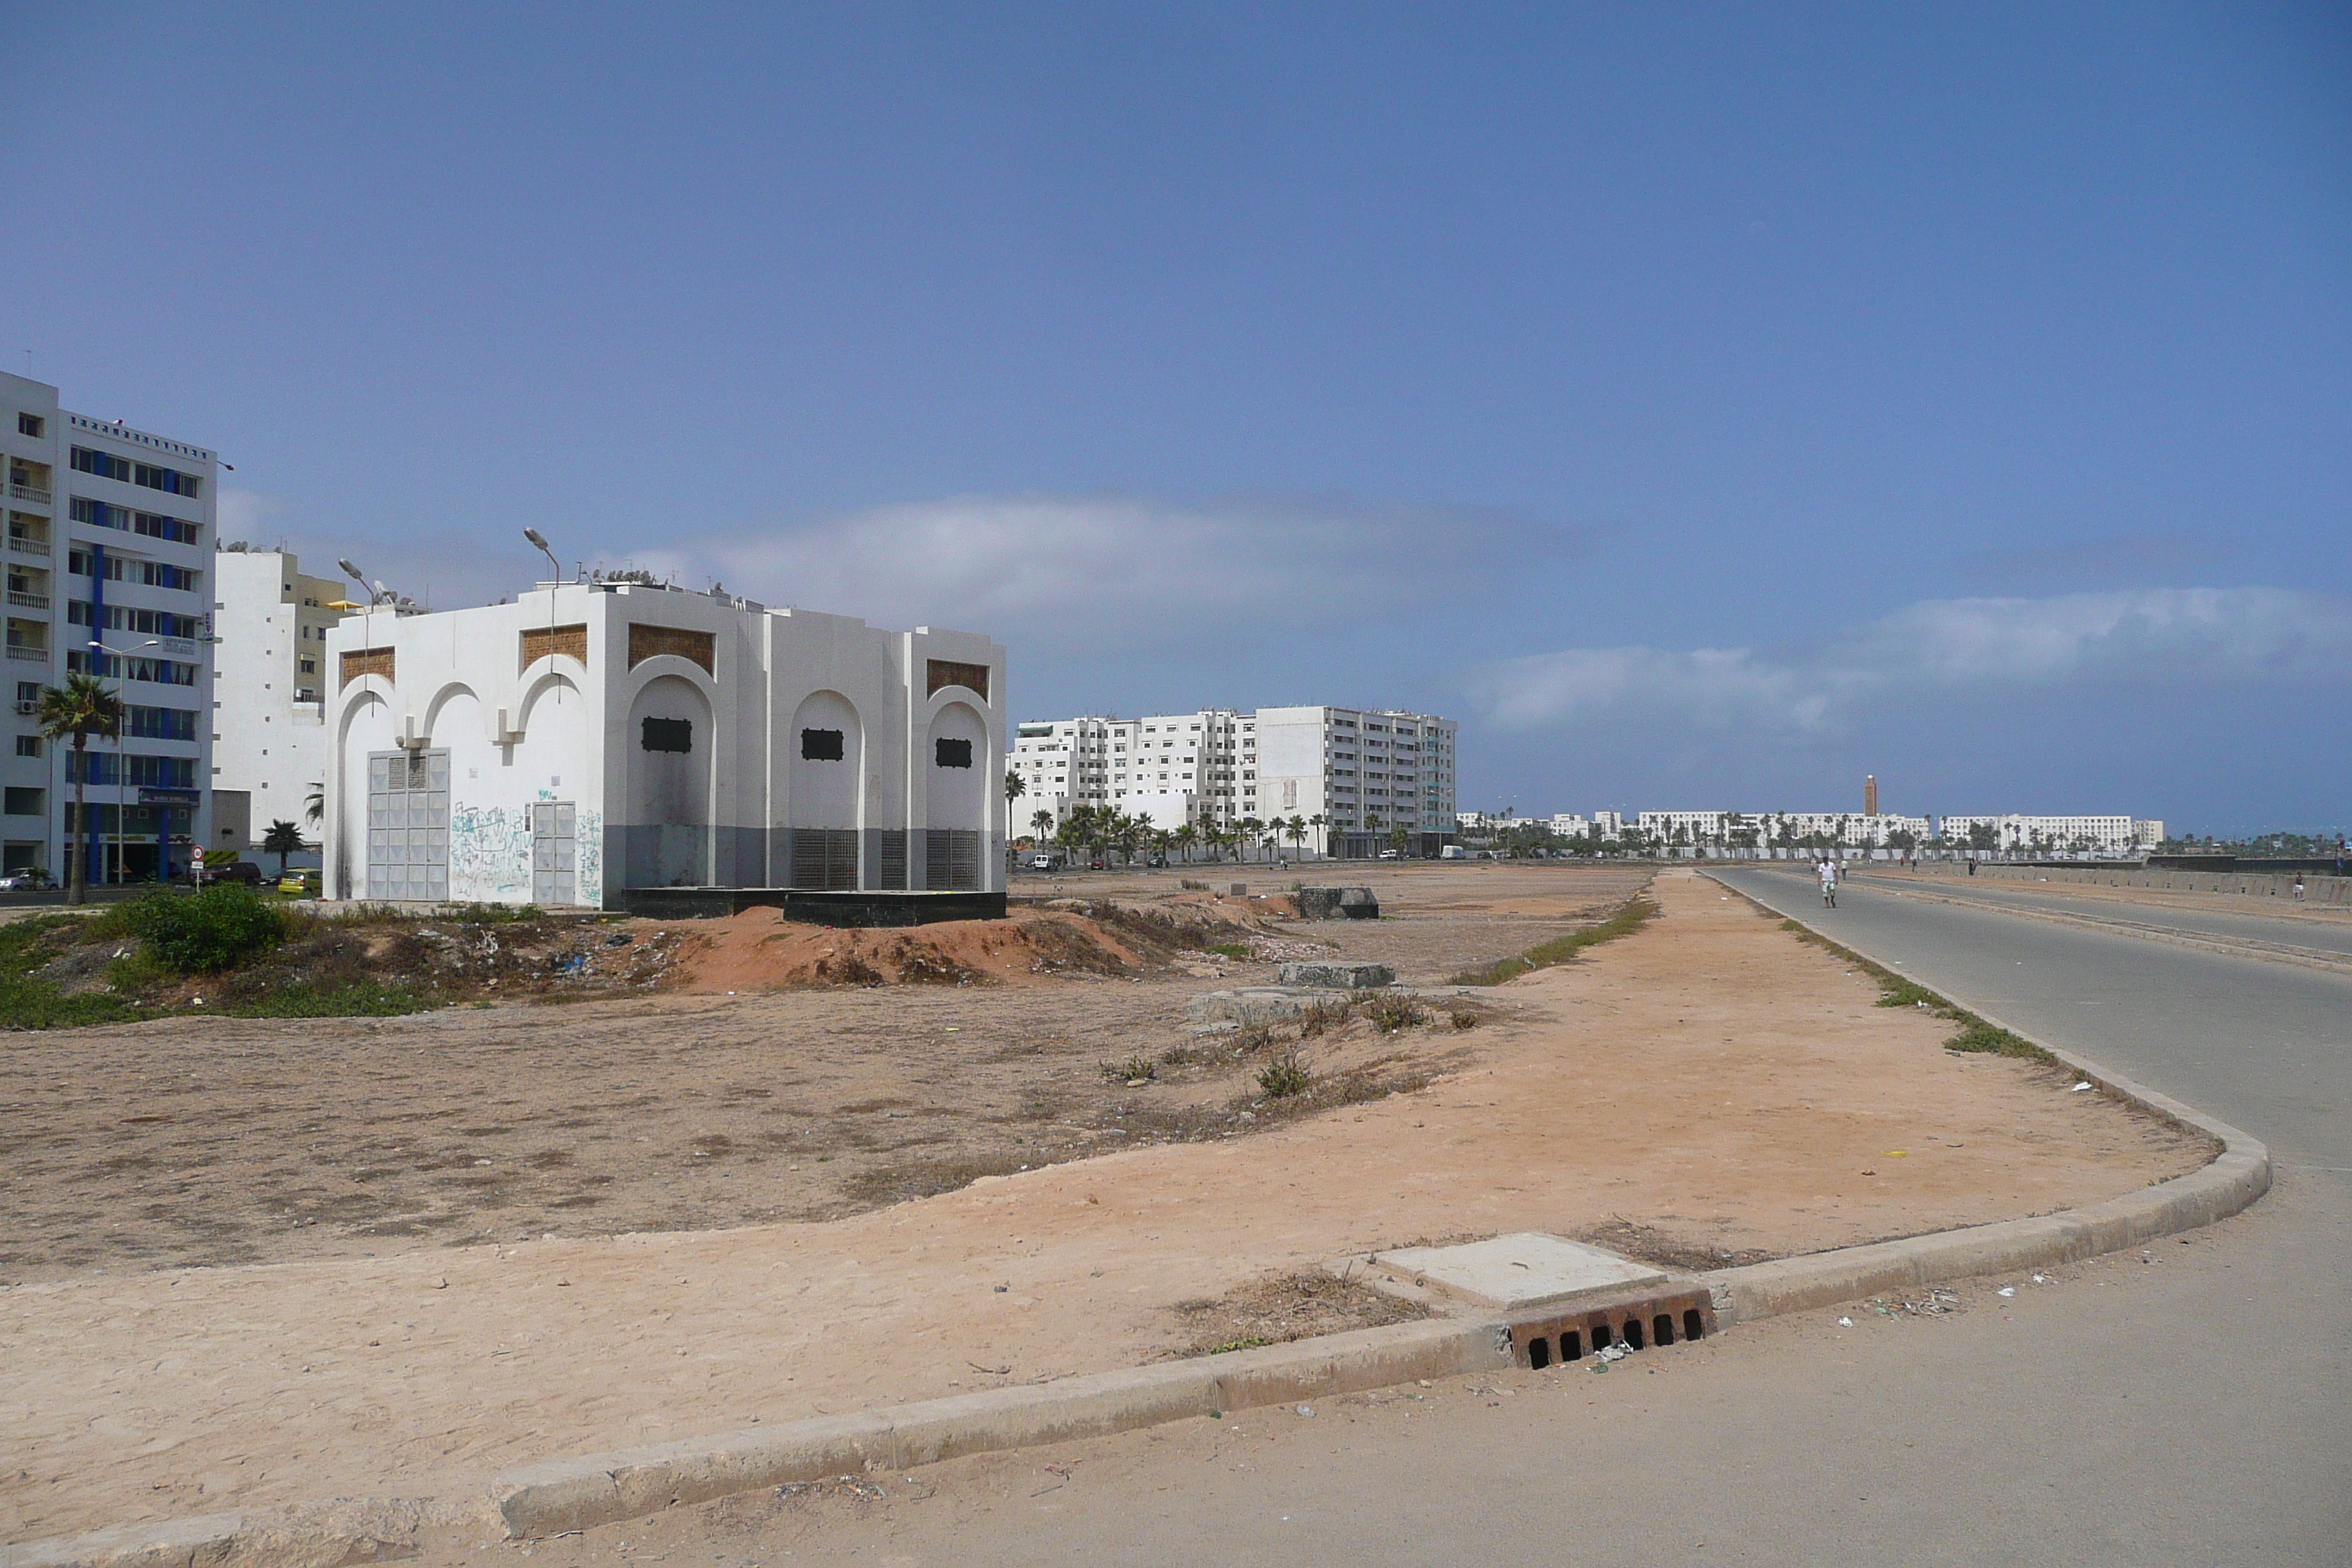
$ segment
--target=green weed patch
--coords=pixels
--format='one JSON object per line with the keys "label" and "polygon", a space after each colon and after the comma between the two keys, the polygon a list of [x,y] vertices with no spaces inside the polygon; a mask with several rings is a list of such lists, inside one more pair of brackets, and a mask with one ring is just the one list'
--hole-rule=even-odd
{"label": "green weed patch", "polygon": [[1659,912],[1657,904],[1638,894],[1602,922],[1540,943],[1520,954],[1454,975],[1447,984],[1458,985],[1496,985],[1538,970],[1569,962],[1586,950],[1633,933]]}

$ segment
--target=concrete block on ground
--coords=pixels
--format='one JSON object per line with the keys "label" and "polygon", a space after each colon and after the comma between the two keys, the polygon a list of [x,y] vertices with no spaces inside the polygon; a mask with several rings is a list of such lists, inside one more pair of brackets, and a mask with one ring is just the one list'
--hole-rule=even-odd
{"label": "concrete block on ground", "polygon": [[1600,1249],[1542,1233],[1512,1233],[1478,1242],[1444,1247],[1402,1248],[1375,1256],[1371,1267],[1404,1275],[1460,1300],[1508,1310],[1571,1301],[1579,1298],[1666,1279],[1665,1272]]}
{"label": "concrete block on ground", "polygon": [[1286,963],[1278,970],[1278,981],[1284,986],[1353,990],[1375,988],[1394,984],[1394,969],[1383,963],[1321,961]]}
{"label": "concrete block on ground", "polygon": [[1377,898],[1369,887],[1303,887],[1297,890],[1297,899],[1301,917],[1307,919],[1378,919],[1381,912]]}
{"label": "concrete block on ground", "polygon": [[1234,882],[1230,884],[1227,896],[1236,898],[1247,897],[1247,884],[1243,882]]}
{"label": "concrete block on ground", "polygon": [[1323,997],[1310,992],[1281,987],[1254,987],[1213,992],[1194,997],[1187,1004],[1187,1020],[1199,1025],[1227,1023],[1244,1026],[1276,1022],[1297,1017]]}

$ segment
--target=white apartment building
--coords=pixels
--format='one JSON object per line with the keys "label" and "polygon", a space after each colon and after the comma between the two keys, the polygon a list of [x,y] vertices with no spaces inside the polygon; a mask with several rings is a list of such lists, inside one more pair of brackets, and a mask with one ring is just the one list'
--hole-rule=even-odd
{"label": "white apartment building", "polygon": [[71,746],[51,746],[39,736],[34,715],[40,689],[76,671],[106,679],[125,704],[122,734],[89,744],[88,875],[93,883],[185,867],[192,835],[201,842],[212,834],[210,780],[212,675],[209,647],[210,572],[218,468],[215,453],[202,447],[62,409],[58,387],[0,372],[0,454],[5,460],[5,669],[12,694],[12,745],[0,760],[0,857],[6,868],[40,867],[65,879]]}
{"label": "white apartment building", "polygon": [[1654,842],[1665,847],[1769,848],[1814,839],[1840,848],[1883,848],[1895,845],[1896,834],[1907,834],[1914,842],[1924,843],[1929,836],[1928,819],[1891,814],[1703,811],[1642,811],[1635,821],[1639,830]]}
{"label": "white apartment building", "polygon": [[1454,833],[1457,728],[1451,720],[1401,711],[1289,706],[1244,711],[1223,708],[1129,720],[1101,717],[1023,722],[1016,727],[1013,762],[1030,791],[1015,806],[1016,830],[1031,830],[1037,812],[1048,813],[1053,827],[1079,803],[1147,816],[1160,828],[1297,818],[1309,825],[1305,842],[1324,853],[1368,856],[1402,828],[1419,853],[1431,853]]}
{"label": "white apartment building", "polygon": [[2038,816],[2012,815],[1948,815],[1938,819],[1941,835],[1947,845],[1958,847],[1989,847],[2003,853],[2046,851],[2098,853],[2120,855],[2163,841],[2163,824],[2159,821],[2139,822],[2126,816]]}
{"label": "white apartment building", "polygon": [[1928,818],[1891,814],[1773,812],[1750,819],[1765,823],[1764,845],[1822,837],[1841,847],[1887,847],[1894,845],[1896,833],[1906,834],[1914,844],[1924,844],[1932,835]]}
{"label": "white apartment building", "polygon": [[656,586],[603,582],[544,584],[508,605],[404,616],[377,611],[351,616],[327,629],[325,887],[331,897],[625,907],[630,889],[797,889],[818,895],[893,894],[911,910],[916,892],[1003,893],[1005,651],[984,636],[922,627],[893,633],[855,619]]}
{"label": "white apartment building", "polygon": [[273,821],[292,821],[308,838],[320,831],[304,815],[311,789],[324,785],[328,764],[325,721],[327,637],[329,630],[358,607],[344,599],[342,580],[305,575],[293,552],[230,543],[214,555],[214,655],[217,696],[213,710],[212,786],[219,795],[246,795],[251,844],[232,847],[254,849]]}
{"label": "white apartment building", "polygon": [[1187,714],[1153,715],[1130,721],[1104,716],[1018,724],[1010,765],[1023,778],[1027,793],[1013,805],[1015,833],[1034,832],[1037,813],[1049,815],[1048,834],[1079,804],[1122,811],[1163,830],[1206,824],[1223,826],[1256,815],[1256,722],[1232,710],[1207,710]]}

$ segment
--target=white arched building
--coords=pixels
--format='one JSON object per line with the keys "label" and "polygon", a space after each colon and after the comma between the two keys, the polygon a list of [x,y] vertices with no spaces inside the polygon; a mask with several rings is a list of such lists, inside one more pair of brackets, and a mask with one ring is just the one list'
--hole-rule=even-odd
{"label": "white arched building", "polygon": [[764,607],[733,597],[624,583],[545,585],[511,604],[424,615],[354,615],[329,632],[324,891],[330,898],[624,907],[632,889],[794,889],[814,894],[1003,893],[1005,650],[982,635],[921,628],[892,633],[847,616]]}

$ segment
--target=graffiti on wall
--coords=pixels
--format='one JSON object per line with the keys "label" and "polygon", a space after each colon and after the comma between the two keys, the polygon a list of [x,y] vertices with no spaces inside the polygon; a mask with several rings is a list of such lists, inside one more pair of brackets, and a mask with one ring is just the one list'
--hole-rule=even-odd
{"label": "graffiti on wall", "polygon": [[582,905],[600,907],[603,900],[602,855],[604,837],[601,812],[583,807],[578,813],[576,858],[577,899]]}
{"label": "graffiti on wall", "polygon": [[[533,898],[533,837],[530,807],[458,805],[452,808],[449,839],[449,898],[460,901],[525,903]],[[601,905],[603,891],[603,831],[601,813],[583,808],[575,817],[575,896],[580,905]]]}
{"label": "graffiti on wall", "polygon": [[457,901],[528,902],[531,893],[532,839],[528,808],[460,805],[452,808],[449,838],[449,896]]}

